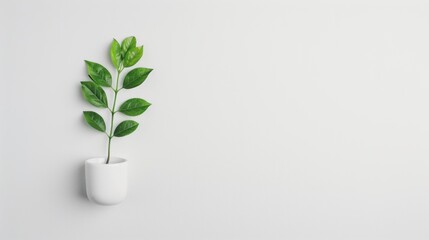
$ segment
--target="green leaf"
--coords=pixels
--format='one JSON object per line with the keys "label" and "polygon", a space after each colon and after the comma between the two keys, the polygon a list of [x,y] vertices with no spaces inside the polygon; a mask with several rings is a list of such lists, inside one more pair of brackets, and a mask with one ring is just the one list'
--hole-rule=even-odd
{"label": "green leaf", "polygon": [[89,111],[85,111],[83,112],[85,121],[92,127],[97,130],[103,132],[105,132],[106,128],[105,122],[101,116],[95,112]]}
{"label": "green leaf", "polygon": [[150,73],[153,69],[145,68],[136,68],[132,70],[125,76],[123,84],[123,88],[128,89],[130,89],[138,86],[142,84],[146,79]]}
{"label": "green leaf", "polygon": [[133,98],[126,101],[120,106],[119,111],[120,112],[126,115],[131,116],[137,116],[141,114],[146,111],[146,110],[151,104],[148,102],[142,99],[138,98]]}
{"label": "green leaf", "polygon": [[92,62],[85,60],[89,77],[97,84],[101,86],[110,87],[112,81],[112,77],[109,71],[103,66],[97,63]]}
{"label": "green leaf", "polygon": [[121,49],[123,58],[128,51],[128,50],[136,47],[136,38],[133,36],[131,36],[124,39],[121,44]]}
{"label": "green leaf", "polygon": [[129,49],[126,53],[124,57],[124,67],[130,67],[134,65],[139,61],[143,54],[143,46],[139,46],[141,47],[136,47]]}
{"label": "green leaf", "polygon": [[97,107],[103,108],[107,108],[108,107],[107,98],[106,94],[102,88],[93,82],[88,81],[85,81],[81,82],[81,88],[83,96],[89,103]]}
{"label": "green leaf", "polygon": [[114,136],[118,137],[122,137],[130,134],[136,130],[139,124],[136,122],[132,120],[128,120],[121,122],[116,128],[114,132]]}
{"label": "green leaf", "polygon": [[110,50],[110,54],[111,60],[114,66],[117,70],[121,67],[122,60],[121,47],[117,40],[115,39],[113,39]]}

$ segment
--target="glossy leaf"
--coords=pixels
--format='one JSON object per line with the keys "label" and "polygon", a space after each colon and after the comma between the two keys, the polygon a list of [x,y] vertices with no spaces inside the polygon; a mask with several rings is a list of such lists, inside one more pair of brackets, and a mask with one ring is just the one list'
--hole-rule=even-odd
{"label": "glossy leaf", "polygon": [[93,82],[88,81],[85,81],[81,82],[81,88],[83,96],[89,103],[97,107],[103,108],[107,108],[108,107],[107,98],[106,94],[102,88]]}
{"label": "glossy leaf", "polygon": [[114,136],[118,137],[122,137],[130,134],[136,130],[139,124],[136,122],[132,120],[128,120],[121,122],[116,128],[114,132]]}
{"label": "glossy leaf", "polygon": [[128,51],[128,50],[136,47],[136,38],[133,36],[131,36],[124,39],[121,44],[121,49],[123,58]]}
{"label": "glossy leaf", "polygon": [[97,84],[101,86],[110,87],[112,81],[112,77],[110,73],[105,67],[100,64],[92,62],[85,60],[89,77]]}
{"label": "glossy leaf", "polygon": [[147,110],[147,109],[151,104],[148,102],[142,99],[138,98],[133,98],[126,101],[120,106],[119,111],[120,112],[126,115],[131,116],[137,116],[141,114]]}
{"label": "glossy leaf", "polygon": [[124,67],[130,67],[134,65],[139,61],[143,54],[143,46],[138,47],[131,48],[125,53],[124,60]]}
{"label": "glossy leaf", "polygon": [[142,84],[146,79],[150,73],[153,69],[145,68],[136,68],[132,70],[125,76],[123,84],[123,88],[128,89],[130,89],[138,86]]}
{"label": "glossy leaf", "polygon": [[103,132],[105,132],[106,128],[105,122],[101,116],[95,112],[89,111],[85,111],[83,112],[85,121],[92,127],[97,130]]}
{"label": "glossy leaf", "polygon": [[115,39],[113,39],[110,50],[110,54],[111,60],[114,66],[117,70],[120,68],[122,61],[121,47],[117,40]]}

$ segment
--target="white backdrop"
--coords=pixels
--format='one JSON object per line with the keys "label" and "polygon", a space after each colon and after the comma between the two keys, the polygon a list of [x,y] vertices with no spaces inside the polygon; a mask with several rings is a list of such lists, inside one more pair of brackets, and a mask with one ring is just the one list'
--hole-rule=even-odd
{"label": "white backdrop", "polygon": [[[429,5],[416,1],[232,1],[86,1],[45,1],[1,1],[0,10],[1,132],[0,165],[0,239],[11,240],[101,239],[200,240],[211,239],[263,240],[280,239],[301,240],[389,239],[429,240]],[[120,206],[108,207],[95,206],[84,197],[83,164],[85,159],[106,154],[106,137],[84,125],[81,111],[95,109],[81,99],[79,82],[87,79],[83,60],[87,59],[110,66],[108,50],[112,38],[122,39],[135,34],[139,44],[145,44],[145,55],[139,65],[156,69],[140,88],[122,92],[121,101],[131,97],[143,97],[154,105],[138,119],[141,124],[137,132],[123,139],[114,139],[112,154],[130,159],[129,197]]]}

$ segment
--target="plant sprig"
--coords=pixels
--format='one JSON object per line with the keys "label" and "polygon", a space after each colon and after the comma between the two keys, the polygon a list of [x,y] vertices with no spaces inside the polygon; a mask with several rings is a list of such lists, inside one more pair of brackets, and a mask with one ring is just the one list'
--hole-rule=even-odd
{"label": "plant sprig", "polygon": [[[153,69],[140,67],[134,69],[128,72],[124,78],[122,85],[119,89],[119,81],[122,71],[126,68],[132,67],[140,60],[143,55],[143,46],[136,46],[136,38],[132,36],[124,39],[121,44],[114,38],[110,48],[110,57],[113,65],[116,71],[116,79],[114,85],[112,83],[112,76],[108,70],[100,64],[85,60],[88,74],[91,81],[81,81],[81,88],[84,99],[95,107],[108,109],[111,114],[110,123],[110,130],[107,132],[105,121],[98,113],[91,111],[83,111],[84,120],[94,129],[105,133],[108,138],[108,146],[106,164],[108,164],[110,159],[111,145],[112,138],[117,137],[122,137],[130,134],[136,130],[139,124],[135,121],[131,120],[125,120],[118,124],[113,131],[114,121],[114,115],[118,112],[128,116],[138,116],[145,112],[150,105],[152,104],[141,98],[132,98],[127,100],[120,105],[117,110],[116,106],[118,94],[122,89],[131,89],[141,85],[146,79]],[[103,87],[110,88],[114,93],[114,95],[112,107],[109,107],[107,97]]]}

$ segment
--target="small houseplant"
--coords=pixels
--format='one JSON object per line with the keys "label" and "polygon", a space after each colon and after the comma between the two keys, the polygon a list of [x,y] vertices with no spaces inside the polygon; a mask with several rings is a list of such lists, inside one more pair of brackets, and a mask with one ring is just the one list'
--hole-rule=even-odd
{"label": "small houseplant", "polygon": [[[114,82],[112,82],[112,75],[105,67],[97,63],[85,60],[87,70],[90,80],[81,82],[81,90],[84,99],[93,106],[107,110],[110,114],[110,124],[106,129],[106,124],[102,116],[93,111],[83,111],[84,120],[94,129],[104,133],[107,137],[107,157],[94,158],[86,160],[85,165],[86,185],[88,198],[92,201],[104,205],[112,205],[121,202],[125,199],[127,192],[127,160],[120,158],[111,156],[111,147],[112,139],[118,137],[123,137],[130,134],[136,130],[139,124],[133,120],[126,120],[121,122],[114,128],[115,123],[114,120],[115,114],[122,114],[132,117],[137,116],[145,112],[151,104],[145,100],[140,98],[132,98],[125,101],[118,108],[117,101],[118,94],[123,90],[131,89],[137,87],[143,83],[151,72],[150,68],[137,67],[127,72],[120,87],[119,82],[121,78],[121,73],[127,68],[134,66],[141,58],[143,54],[143,46],[137,46],[135,37],[131,36],[126,38],[120,43],[114,38],[110,47],[110,58],[116,72],[116,77]],[[103,88],[106,88],[113,92],[113,100],[110,105],[106,94]]]}

